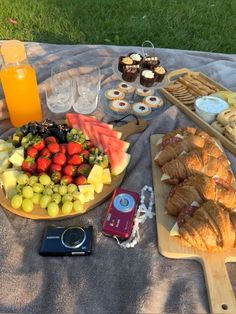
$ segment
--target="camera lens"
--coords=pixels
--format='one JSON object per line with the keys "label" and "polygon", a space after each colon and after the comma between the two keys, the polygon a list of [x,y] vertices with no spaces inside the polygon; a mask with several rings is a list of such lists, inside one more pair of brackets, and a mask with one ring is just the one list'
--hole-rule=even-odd
{"label": "camera lens", "polygon": [[84,242],[86,238],[86,235],[84,230],[80,227],[69,227],[71,228],[67,228],[63,233],[61,237],[62,244],[67,247],[70,248],[77,248],[81,246]]}

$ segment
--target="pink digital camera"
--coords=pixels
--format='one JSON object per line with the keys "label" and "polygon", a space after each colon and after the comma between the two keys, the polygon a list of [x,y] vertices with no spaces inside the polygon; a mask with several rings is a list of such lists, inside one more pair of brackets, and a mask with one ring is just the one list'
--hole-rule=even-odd
{"label": "pink digital camera", "polygon": [[139,194],[135,192],[125,190],[121,188],[117,188],[114,192],[105,217],[103,224],[102,230],[105,235],[112,236],[116,236],[120,239],[125,240],[129,238],[132,232],[133,222],[135,214],[139,201]]}

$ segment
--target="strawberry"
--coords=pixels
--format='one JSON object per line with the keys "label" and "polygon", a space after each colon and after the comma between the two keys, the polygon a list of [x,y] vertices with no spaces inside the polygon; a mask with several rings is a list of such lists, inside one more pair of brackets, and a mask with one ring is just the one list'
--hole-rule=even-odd
{"label": "strawberry", "polygon": [[51,156],[51,155],[50,151],[46,148],[45,148],[41,150],[40,155],[46,157],[50,158]]}
{"label": "strawberry", "polygon": [[67,150],[67,144],[66,143],[64,144],[60,144],[60,152],[63,152],[61,153],[66,154]]}
{"label": "strawberry", "polygon": [[62,177],[62,176],[61,172],[57,171],[53,171],[51,175],[51,178],[53,182],[57,184],[58,183],[59,183]]}
{"label": "strawberry", "polygon": [[83,161],[83,157],[77,154],[73,155],[73,156],[69,158],[68,163],[68,164],[73,165],[80,165]]}
{"label": "strawberry", "polygon": [[87,181],[86,177],[82,176],[77,177],[74,181],[74,183],[77,185],[83,185],[87,183]]}
{"label": "strawberry", "polygon": [[61,165],[55,164],[51,164],[50,169],[50,173],[54,173],[52,172],[57,171],[61,172],[62,168]]}
{"label": "strawberry", "polygon": [[84,163],[84,164],[79,165],[77,169],[77,175],[82,175],[86,177],[88,176],[91,170],[91,166],[87,164]]}
{"label": "strawberry", "polygon": [[32,157],[32,158],[36,158],[38,154],[38,150],[37,149],[33,147],[29,147],[27,150],[27,151],[26,155]]}
{"label": "strawberry", "polygon": [[70,176],[74,176],[76,172],[76,167],[72,165],[66,165],[63,169],[63,174]]}
{"label": "strawberry", "polygon": [[60,148],[59,144],[57,143],[51,143],[47,145],[47,149],[50,150],[48,151],[54,154],[58,152],[59,152]]}
{"label": "strawberry", "polygon": [[53,136],[49,136],[45,138],[45,142],[47,146],[48,145],[51,143],[57,143],[57,141],[55,137]]}
{"label": "strawberry", "polygon": [[37,149],[39,151],[40,151],[45,147],[45,143],[44,139],[40,138],[42,137],[36,136],[34,140],[34,144],[33,147]]}
{"label": "strawberry", "polygon": [[28,172],[32,174],[36,169],[37,165],[34,158],[33,158],[29,156],[23,161],[23,162],[21,166],[21,169],[26,172]]}
{"label": "strawberry", "polygon": [[66,162],[66,158],[65,154],[64,154],[60,152],[59,152],[55,154],[53,158],[53,163],[63,166]]}
{"label": "strawberry", "polygon": [[40,156],[37,160],[37,171],[40,172],[47,172],[51,164],[51,160],[49,158],[42,156]]}
{"label": "strawberry", "polygon": [[60,183],[61,184],[67,184],[65,185],[72,183],[73,180],[71,176],[66,175],[62,177]]}
{"label": "strawberry", "polygon": [[67,151],[69,155],[72,155],[81,153],[82,149],[82,145],[79,143],[73,142],[69,142],[67,146]]}
{"label": "strawberry", "polygon": [[90,152],[87,150],[81,150],[83,151],[79,154],[86,160],[88,160],[88,159]]}

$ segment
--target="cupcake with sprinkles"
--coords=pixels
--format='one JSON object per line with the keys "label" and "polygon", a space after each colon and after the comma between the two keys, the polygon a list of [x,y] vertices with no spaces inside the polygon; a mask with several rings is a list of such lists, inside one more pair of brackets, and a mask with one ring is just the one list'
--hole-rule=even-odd
{"label": "cupcake with sprinkles", "polygon": [[140,71],[140,69],[139,65],[126,65],[123,70],[122,77],[123,80],[129,82],[134,82],[138,76]]}
{"label": "cupcake with sprinkles", "polygon": [[112,100],[114,101],[110,101],[109,106],[110,109],[115,112],[119,114],[122,114],[126,112],[130,109],[130,105],[127,101],[123,100]]}
{"label": "cupcake with sprinkles", "polygon": [[130,94],[134,92],[135,88],[135,87],[132,86],[127,83],[123,82],[121,82],[117,84],[116,88],[122,92],[126,94]]}
{"label": "cupcake with sprinkles", "polygon": [[107,91],[106,89],[105,96],[106,98],[110,100],[119,100],[124,98],[125,96],[125,94],[121,91],[117,89],[108,89]]}
{"label": "cupcake with sprinkles", "polygon": [[146,56],[143,58],[142,65],[143,68],[152,69],[160,64],[160,61],[158,57],[156,56]]}
{"label": "cupcake with sprinkles", "polygon": [[146,116],[150,114],[151,112],[151,108],[144,103],[142,102],[138,102],[132,105],[132,111],[135,115],[142,116]]}
{"label": "cupcake with sprinkles", "polygon": [[153,95],[148,96],[144,97],[143,102],[151,108],[155,109],[159,108],[163,105],[163,101],[160,97]]}

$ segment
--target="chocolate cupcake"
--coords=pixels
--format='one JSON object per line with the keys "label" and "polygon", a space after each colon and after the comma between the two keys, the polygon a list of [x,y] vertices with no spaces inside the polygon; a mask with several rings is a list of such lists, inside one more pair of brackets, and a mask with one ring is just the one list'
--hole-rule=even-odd
{"label": "chocolate cupcake", "polygon": [[136,79],[140,71],[140,69],[139,65],[126,65],[123,70],[122,79],[125,81],[130,82],[134,82]]}
{"label": "chocolate cupcake", "polygon": [[143,59],[143,57],[138,53],[133,52],[129,54],[129,57],[133,60],[133,64],[138,65],[140,65]]}
{"label": "chocolate cupcake", "polygon": [[133,60],[130,57],[126,56],[121,56],[120,58],[119,56],[118,69],[120,72],[124,72],[123,71],[124,66],[129,65],[130,65],[134,64]]}
{"label": "chocolate cupcake", "polygon": [[161,66],[158,66],[153,69],[153,70],[155,74],[155,78],[156,82],[160,82],[164,79],[166,72],[167,72],[165,68]]}
{"label": "chocolate cupcake", "polygon": [[140,81],[141,85],[142,85],[146,87],[150,87],[154,84],[155,80],[155,75],[153,71],[148,69],[143,69],[145,70],[142,70],[140,77]]}
{"label": "chocolate cupcake", "polygon": [[160,61],[158,57],[156,56],[147,56],[143,58],[142,64],[143,68],[152,69],[160,64]]}

